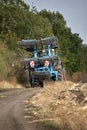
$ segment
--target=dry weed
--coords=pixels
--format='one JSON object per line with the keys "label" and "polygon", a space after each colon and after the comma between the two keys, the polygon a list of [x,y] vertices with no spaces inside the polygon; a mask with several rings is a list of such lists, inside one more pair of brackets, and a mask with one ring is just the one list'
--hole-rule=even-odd
{"label": "dry weed", "polygon": [[34,114],[36,110],[37,112],[37,114],[40,118],[45,119],[43,118],[53,119],[53,120],[61,130],[87,130],[87,84],[78,83],[68,82],[70,81],[67,81],[63,82],[53,82],[49,84],[46,83],[44,89],[42,89],[41,93],[38,94],[32,98],[31,103],[35,108],[33,112]]}

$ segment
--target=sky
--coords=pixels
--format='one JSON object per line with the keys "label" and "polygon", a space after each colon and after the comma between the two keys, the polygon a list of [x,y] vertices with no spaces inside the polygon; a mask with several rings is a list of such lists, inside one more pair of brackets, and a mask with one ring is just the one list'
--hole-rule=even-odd
{"label": "sky", "polygon": [[84,43],[87,44],[87,0],[25,0],[23,1],[30,5],[30,7],[32,7],[32,3],[33,1],[33,5],[36,6],[37,10],[39,11],[45,9],[52,11],[56,11],[60,12],[63,16],[67,23],[67,25],[70,29],[71,27],[72,33],[78,33],[82,40],[83,40],[83,45]]}

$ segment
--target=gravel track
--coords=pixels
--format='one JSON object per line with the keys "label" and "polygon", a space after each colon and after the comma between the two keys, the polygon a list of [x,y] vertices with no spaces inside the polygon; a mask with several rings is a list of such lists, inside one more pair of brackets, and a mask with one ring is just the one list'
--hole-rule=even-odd
{"label": "gravel track", "polygon": [[1,90],[0,93],[0,130],[53,130],[53,128],[46,128],[43,124],[39,122],[37,123],[33,123],[33,122],[29,124],[29,120],[28,118],[24,118],[25,116],[25,111],[24,113],[25,105],[24,100],[31,98],[33,96],[41,90],[40,88],[31,88],[27,89],[18,89]]}

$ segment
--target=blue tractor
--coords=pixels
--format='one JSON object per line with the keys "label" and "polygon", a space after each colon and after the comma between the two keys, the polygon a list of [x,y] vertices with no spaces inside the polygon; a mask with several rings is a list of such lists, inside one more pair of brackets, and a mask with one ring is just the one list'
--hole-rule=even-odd
{"label": "blue tractor", "polygon": [[57,47],[58,49],[57,42],[57,38],[53,36],[45,38],[38,40],[24,40],[20,41],[20,44],[19,44],[21,48],[23,48],[30,53],[31,52],[32,57],[28,58],[30,57],[24,58],[22,63],[24,67],[28,70],[29,74],[29,81],[31,86],[39,85],[43,88],[44,80],[49,80],[49,81],[53,80],[54,81],[63,80],[63,73],[62,64],[59,58],[57,53],[56,52]]}

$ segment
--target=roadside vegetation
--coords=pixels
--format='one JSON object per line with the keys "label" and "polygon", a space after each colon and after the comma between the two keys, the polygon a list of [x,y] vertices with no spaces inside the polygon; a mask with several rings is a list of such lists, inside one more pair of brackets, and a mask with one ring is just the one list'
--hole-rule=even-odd
{"label": "roadside vegetation", "polygon": [[58,130],[87,130],[87,83],[75,83],[68,81],[64,81],[66,82],[57,82],[49,84],[46,83],[46,85],[44,89],[30,100],[30,99],[26,101],[27,111],[26,110],[27,116],[29,116],[31,115],[36,117],[33,122],[43,122],[45,125],[45,127],[54,128]]}
{"label": "roadside vegetation", "polygon": [[58,39],[58,47],[59,45],[58,51],[64,67],[65,67],[67,74],[70,77],[75,73],[85,74],[87,71],[87,45],[85,44],[83,44],[83,42],[81,38],[78,33],[73,34],[71,28],[69,28],[67,27],[67,23],[64,18],[63,15],[58,12],[53,12],[45,10],[42,10],[39,12],[38,13],[36,7],[33,7],[30,11],[30,9],[29,5],[28,5],[21,0],[1,0],[0,3],[0,81],[5,80],[7,80],[13,77],[17,78],[19,82],[18,74],[18,72],[20,76],[20,70],[21,72],[20,65],[19,66],[21,57],[25,55],[25,52],[19,48],[18,44],[18,40],[19,41],[23,39],[38,39],[43,38],[49,36],[55,35]]}

